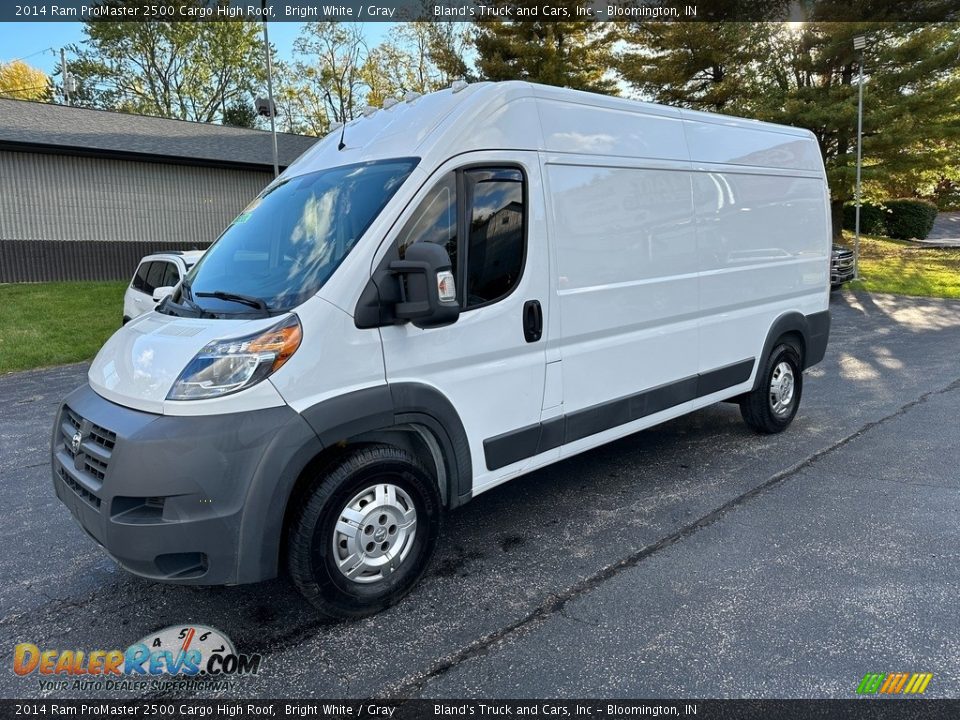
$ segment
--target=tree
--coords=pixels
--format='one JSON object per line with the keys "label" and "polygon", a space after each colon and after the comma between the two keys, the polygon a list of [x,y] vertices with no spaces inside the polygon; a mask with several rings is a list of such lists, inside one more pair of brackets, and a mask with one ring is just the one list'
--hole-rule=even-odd
{"label": "tree", "polygon": [[[482,78],[492,80],[522,80],[616,95],[617,83],[610,71],[612,64],[612,48],[616,38],[612,24],[545,19],[529,19],[542,13],[541,3],[525,0],[518,2],[497,1],[490,4],[494,7],[514,6],[514,20],[483,19],[477,20],[475,40],[478,72]],[[574,0],[561,0],[552,4],[555,9],[566,9],[572,17],[580,3]],[[537,15],[527,15],[536,11]]]}
{"label": "tree", "polygon": [[778,27],[771,47],[778,50],[761,69],[767,81],[753,103],[758,118],[807,128],[815,133],[828,169],[835,234],[839,234],[843,203],[854,197],[859,56],[853,49],[853,37],[862,34],[869,38],[864,56],[863,177],[867,189],[907,182],[915,186],[925,172],[941,168],[948,162],[960,136],[960,124],[951,101],[960,91],[960,76],[955,71],[960,49],[960,25],[946,23],[900,24],[807,23],[799,33],[791,34]]}
{"label": "tree", "polygon": [[368,105],[381,106],[386,99],[399,97],[409,91],[428,92],[433,88],[427,89],[429,82],[418,63],[414,61],[414,56],[404,52],[401,48],[391,41],[386,41],[368,52],[361,68],[361,77],[366,88],[365,101]]}
{"label": "tree", "polygon": [[45,101],[50,99],[51,93],[51,83],[49,77],[42,71],[31,66],[20,60],[15,60],[8,63],[0,63],[0,98],[12,99]]}
{"label": "tree", "polygon": [[763,23],[697,28],[673,24],[667,33],[654,37],[637,29],[627,40],[636,46],[620,57],[619,67],[633,87],[655,99],[679,106],[736,114],[809,129],[815,134],[828,171],[835,233],[840,232],[843,203],[854,196],[859,55],[853,49],[853,36],[864,34],[870,39],[864,56],[865,86],[863,179],[868,191],[917,182],[924,174],[947,164],[960,134],[955,99],[960,91],[960,75],[955,71],[960,47],[960,25],[945,23],[812,23],[802,25]]}
{"label": "tree", "polygon": [[469,23],[455,22],[428,22],[426,26],[428,57],[435,67],[439,77],[440,87],[448,86],[453,80],[472,80],[476,77],[465,60],[473,45],[474,40]]}
{"label": "tree", "polygon": [[300,58],[294,63],[300,86],[307,86],[321,101],[324,114],[327,122],[346,122],[356,117],[361,108],[365,93],[362,68],[367,49],[360,25],[354,23],[326,22],[306,23],[303,30],[293,46]]}
{"label": "tree", "polygon": [[399,97],[409,91],[426,93],[448,87],[453,80],[464,78],[469,74],[463,58],[469,38],[465,27],[451,28],[448,23],[417,21],[395,25],[390,31],[387,40],[368,52],[362,68],[361,75],[367,88],[367,104],[380,105],[387,97]]}
{"label": "tree", "polygon": [[237,100],[225,108],[222,113],[222,123],[225,125],[246,128],[256,128],[258,116],[257,113],[250,103],[242,100]]}
{"label": "tree", "polygon": [[718,112],[735,108],[742,111],[744,102],[756,94],[757,66],[764,54],[768,32],[765,25],[760,23],[689,22],[671,23],[644,22],[630,25],[622,37],[628,44],[616,57],[615,64],[622,78],[631,85],[645,98],[661,103]]}
{"label": "tree", "polygon": [[[71,48],[77,57],[68,67],[78,82],[77,104],[123,111],[205,122],[219,120],[227,106],[252,94],[264,81],[263,56],[258,23],[242,21],[220,22],[124,22],[93,20],[85,22],[85,41]],[[174,7],[191,9],[204,6],[203,0],[173,0]]]}
{"label": "tree", "polygon": [[275,87],[274,98],[277,109],[277,126],[287,132],[319,136],[326,134],[331,123],[328,114],[327,102],[322,89],[303,77],[299,72],[295,64],[278,60],[274,65],[274,83]]}
{"label": "tree", "polygon": [[379,106],[389,98],[400,98],[408,91],[427,93],[448,86],[452,80],[467,77],[469,72],[464,57],[470,42],[468,24],[412,21],[394,25],[385,41],[373,48],[367,46],[360,26],[355,23],[321,22],[307,24],[294,44],[295,59],[292,65],[278,64],[278,105],[290,131],[324,134],[333,122],[348,122],[358,115],[364,104]]}

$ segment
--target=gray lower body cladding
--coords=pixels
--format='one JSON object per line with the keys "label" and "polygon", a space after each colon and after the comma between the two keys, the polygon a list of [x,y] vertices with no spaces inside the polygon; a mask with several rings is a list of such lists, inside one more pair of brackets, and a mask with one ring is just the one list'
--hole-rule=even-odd
{"label": "gray lower body cladding", "polygon": [[234,414],[187,417],[154,415],[122,407],[97,395],[88,385],[68,395],[58,413],[51,445],[53,480],[56,493],[86,532],[128,571],[155,580],[202,584],[230,584],[262,580],[276,575],[283,516],[290,489],[309,459],[322,448],[314,432],[298,413],[285,406]]}

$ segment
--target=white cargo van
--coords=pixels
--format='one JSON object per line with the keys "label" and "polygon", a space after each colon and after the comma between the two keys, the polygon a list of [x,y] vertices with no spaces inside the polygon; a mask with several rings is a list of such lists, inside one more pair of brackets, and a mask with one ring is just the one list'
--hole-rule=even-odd
{"label": "white cargo van", "polygon": [[410,98],[335,130],[289,168],[239,215],[168,299],[115,333],[89,369],[89,384],[66,397],[56,420],[52,448],[55,491],[86,531],[126,569],[151,579],[200,584],[248,583],[272,577],[285,567],[300,590],[328,617],[357,617],[396,602],[423,575],[437,541],[441,513],[509,479],[720,400],[737,400],[747,424],[765,434],[785,429],[798,411],[804,370],[822,359],[828,341],[830,238],[827,185],[816,140],[804,130],[523,83],[482,83]]}

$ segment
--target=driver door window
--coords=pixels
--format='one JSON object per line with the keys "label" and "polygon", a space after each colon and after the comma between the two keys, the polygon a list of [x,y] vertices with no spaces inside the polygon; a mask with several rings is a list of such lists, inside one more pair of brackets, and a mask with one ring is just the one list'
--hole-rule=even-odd
{"label": "driver door window", "polygon": [[403,259],[406,248],[417,242],[431,242],[445,246],[456,273],[458,295],[462,309],[467,310],[497,301],[507,296],[518,283],[523,271],[526,246],[526,216],[524,178],[519,168],[482,168],[459,169],[445,175],[425,197],[399,234],[398,253]]}
{"label": "driver door window", "polygon": [[456,173],[451,173],[446,175],[429,193],[420,204],[401,232],[398,241],[399,254],[402,259],[407,248],[415,242],[431,242],[445,247],[453,265],[456,269],[458,256],[457,181]]}

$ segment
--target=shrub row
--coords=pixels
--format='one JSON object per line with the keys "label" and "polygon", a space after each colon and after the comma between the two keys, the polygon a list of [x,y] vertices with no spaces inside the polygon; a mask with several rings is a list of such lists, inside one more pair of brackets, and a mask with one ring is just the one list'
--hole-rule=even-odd
{"label": "shrub row", "polygon": [[[938,210],[935,204],[925,200],[909,199],[887,200],[879,205],[864,202],[861,206],[860,217],[860,228],[862,233],[882,235],[900,239],[925,239],[930,233]],[[855,203],[846,203],[844,207],[843,227],[848,230],[855,230]]]}

